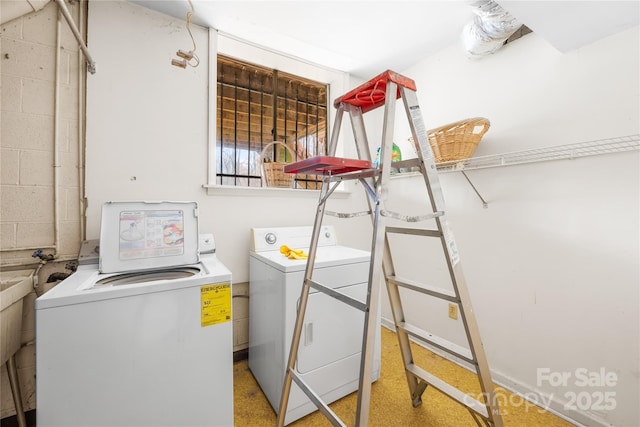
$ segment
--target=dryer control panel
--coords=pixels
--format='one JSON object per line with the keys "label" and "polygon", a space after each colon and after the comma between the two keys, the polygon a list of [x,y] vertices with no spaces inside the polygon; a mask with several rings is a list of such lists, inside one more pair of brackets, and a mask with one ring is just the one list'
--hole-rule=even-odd
{"label": "dryer control panel", "polygon": [[[280,247],[284,245],[297,249],[305,249],[309,247],[313,231],[313,226],[303,226],[299,227],[285,227],[251,228],[251,251],[255,252],[272,251],[279,251]],[[319,237],[318,246],[333,246],[338,245],[334,226],[322,226]]]}

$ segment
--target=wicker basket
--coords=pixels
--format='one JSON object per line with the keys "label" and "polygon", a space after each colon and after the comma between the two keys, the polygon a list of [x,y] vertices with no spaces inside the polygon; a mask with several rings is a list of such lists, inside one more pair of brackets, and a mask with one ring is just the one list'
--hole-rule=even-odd
{"label": "wicker basket", "polygon": [[283,172],[284,166],[288,163],[282,162],[277,162],[271,161],[265,162],[265,153],[268,148],[275,145],[282,145],[290,153],[292,158],[295,158],[295,153],[285,144],[281,142],[275,141],[266,145],[263,149],[259,160],[261,164],[262,175],[267,187],[291,188],[293,181],[293,174],[288,174]]}
{"label": "wicker basket", "polygon": [[445,125],[428,131],[428,137],[434,156],[434,161],[438,163],[457,160],[467,159],[471,157],[484,134],[488,131],[490,124],[488,119],[480,117],[476,117],[463,120]]}

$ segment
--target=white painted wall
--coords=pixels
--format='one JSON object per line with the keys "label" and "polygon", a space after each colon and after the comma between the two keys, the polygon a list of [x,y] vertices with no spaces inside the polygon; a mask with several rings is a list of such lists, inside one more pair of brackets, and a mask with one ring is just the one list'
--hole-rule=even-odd
{"label": "white painted wall", "polygon": [[88,201],[87,220],[87,238],[99,238],[100,212],[103,201],[111,200],[195,200],[204,193],[200,185],[206,182],[207,100],[208,70],[207,57],[207,32],[200,27],[191,26],[202,62],[198,68],[182,69],[169,65],[177,50],[191,47],[191,42],[182,22],[149,10],[118,1],[90,3],[88,41],[100,71],[87,77],[87,164],[86,193]]}
{"label": "white painted wall", "polygon": [[[218,255],[234,274],[234,282],[248,282],[249,235],[251,227],[309,225],[313,223],[318,193],[308,191],[249,189],[216,190],[208,188],[208,145],[215,135],[208,135],[208,112],[215,121],[215,107],[208,108],[208,34],[206,29],[192,25],[201,63],[198,68],[179,69],[169,64],[177,49],[190,47],[191,43],[183,22],[151,10],[122,1],[92,2],[89,12],[89,34],[90,46],[101,71],[88,77],[87,92],[87,238],[98,238],[100,228],[100,212],[103,202],[111,200],[192,200],[199,202],[200,230],[215,233]],[[285,58],[275,59],[268,51],[250,46],[241,46],[235,41],[226,39],[219,42],[222,54],[252,54],[251,62],[276,65],[282,70],[294,73],[309,73],[309,67],[293,63]],[[327,71],[323,78],[332,80],[331,93],[342,93],[349,80],[345,74]],[[323,76],[317,74],[308,76],[319,81]],[[337,203],[349,204],[348,198]]]}
{"label": "white painted wall", "polygon": [[[498,381],[545,403],[549,398],[553,409],[587,425],[640,426],[638,407],[640,382],[639,247],[640,156],[637,152],[467,172],[489,204],[486,210],[461,174],[440,175],[450,223],[454,230],[490,365]],[[639,36],[637,27],[566,54],[561,54],[533,33],[482,60],[468,60],[457,44],[403,72],[416,80],[420,102],[427,126],[431,128],[467,117],[485,116],[493,123],[475,154],[489,154],[579,142],[640,133],[639,78]],[[462,337],[455,322],[447,318],[446,306],[433,313],[409,300],[410,311],[424,328],[435,329],[456,342]],[[590,373],[604,371],[618,377],[613,386],[580,386],[576,371],[583,367]],[[415,177],[394,179],[392,192],[406,203],[421,189]],[[537,378],[538,368],[554,373],[570,373],[566,386],[554,386]],[[571,393],[575,393],[582,411],[569,411]],[[401,142],[411,133],[400,126],[396,134]],[[390,311],[385,305],[382,316],[390,319]],[[602,401],[608,391],[613,402]]]}
{"label": "white painted wall", "polygon": [[[583,422],[637,426],[638,376],[638,192],[638,153],[473,172],[469,174],[490,204],[486,210],[460,175],[442,175],[442,185],[490,362],[498,380],[523,392],[535,391],[556,399],[552,407]],[[99,237],[100,204],[108,200],[197,200],[200,206],[200,229],[215,234],[220,258],[234,273],[234,282],[247,282],[250,227],[310,224],[318,201],[312,192],[237,190],[223,191],[207,189],[208,107],[207,30],[193,27],[202,66],[181,70],[168,65],[176,49],[190,46],[183,22],[131,4],[115,1],[91,3],[89,15],[89,43],[100,72],[88,77],[87,122],[87,238]],[[428,128],[477,114],[491,118],[492,127],[477,151],[479,155],[638,133],[638,28],[567,54],[559,54],[534,34],[503,48],[498,54],[480,61],[467,60],[459,46],[453,46],[402,73],[417,80],[419,97]],[[615,387],[554,387],[537,383],[537,368],[573,373],[579,367],[616,373],[618,380]],[[565,391],[581,392],[615,391],[615,411],[563,411]],[[343,244],[367,249],[370,241],[368,219],[333,221]],[[417,199],[411,177],[392,181],[402,207]],[[437,320],[437,328],[456,339],[455,322],[446,319],[446,308],[432,319],[416,314],[418,322]],[[358,192],[335,201],[334,210],[346,211],[362,209],[364,199]],[[399,124],[398,143],[408,137],[408,131]],[[338,95],[360,82],[346,80]],[[346,155],[351,133],[343,131]]]}

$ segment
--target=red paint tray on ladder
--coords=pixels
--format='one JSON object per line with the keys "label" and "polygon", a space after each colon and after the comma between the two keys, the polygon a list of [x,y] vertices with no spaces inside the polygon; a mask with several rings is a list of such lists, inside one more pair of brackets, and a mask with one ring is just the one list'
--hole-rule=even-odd
{"label": "red paint tray on ladder", "polygon": [[305,160],[285,165],[284,170],[285,173],[297,173],[313,175],[336,175],[363,170],[371,168],[371,162],[367,160],[351,159],[329,156],[317,156]]}

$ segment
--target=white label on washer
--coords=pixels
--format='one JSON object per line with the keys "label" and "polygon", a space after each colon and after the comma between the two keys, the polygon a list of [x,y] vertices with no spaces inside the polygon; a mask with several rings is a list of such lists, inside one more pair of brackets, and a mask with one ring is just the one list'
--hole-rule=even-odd
{"label": "white label on washer", "polygon": [[184,214],[182,210],[136,210],[120,212],[119,221],[119,259],[123,260],[161,257],[166,256],[181,256],[184,252]]}

